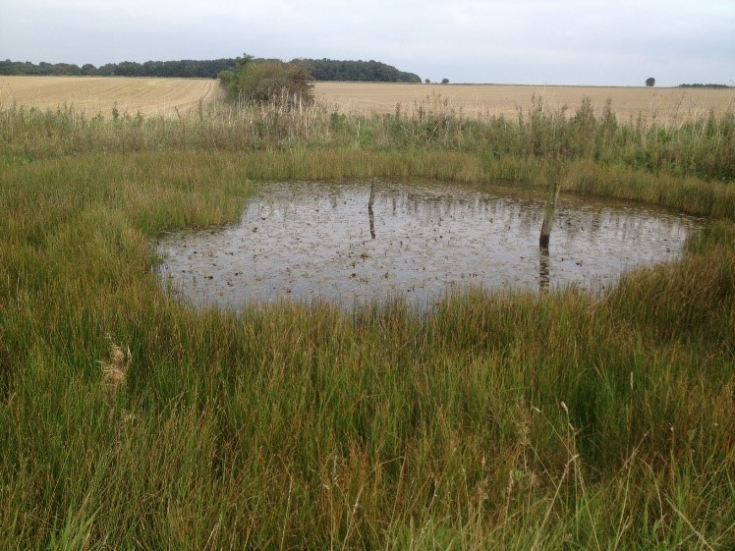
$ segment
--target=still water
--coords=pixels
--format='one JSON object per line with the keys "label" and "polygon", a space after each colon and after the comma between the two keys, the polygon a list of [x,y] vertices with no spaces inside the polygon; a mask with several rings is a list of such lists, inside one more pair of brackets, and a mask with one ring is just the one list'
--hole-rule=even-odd
{"label": "still water", "polygon": [[540,250],[538,243],[546,194],[514,191],[508,188],[473,187],[459,184],[371,181],[367,182],[295,182],[263,184],[258,194],[249,198],[238,224],[220,229],[166,235],[158,242],[158,250],[164,261],[158,271],[169,289],[198,305],[213,304],[236,310],[250,303],[267,303],[283,300],[331,300],[345,307],[401,295],[423,307],[450,293],[468,287],[524,289],[562,288],[572,283],[597,294],[610,286],[628,269],[673,260],[680,256],[687,233],[701,226],[704,221],[639,204],[602,200],[561,193],[548,250]]}

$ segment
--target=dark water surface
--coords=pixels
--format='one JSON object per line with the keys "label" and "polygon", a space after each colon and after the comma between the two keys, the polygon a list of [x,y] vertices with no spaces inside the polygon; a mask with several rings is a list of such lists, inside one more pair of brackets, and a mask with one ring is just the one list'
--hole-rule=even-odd
{"label": "dark water surface", "polygon": [[165,259],[158,272],[172,290],[199,305],[213,303],[236,310],[252,302],[266,303],[286,299],[304,300],[329,299],[347,307],[400,294],[421,305],[428,305],[450,292],[469,286],[524,289],[555,288],[575,284],[596,293],[606,288],[628,269],[679,258],[686,235],[703,224],[701,220],[642,205],[561,194],[548,251],[541,251],[538,244],[546,193],[523,193],[505,188],[474,187],[453,183],[401,183],[377,181],[340,183],[298,182],[263,184],[259,193],[249,198],[239,224],[227,228],[167,235],[158,242],[159,254]]}

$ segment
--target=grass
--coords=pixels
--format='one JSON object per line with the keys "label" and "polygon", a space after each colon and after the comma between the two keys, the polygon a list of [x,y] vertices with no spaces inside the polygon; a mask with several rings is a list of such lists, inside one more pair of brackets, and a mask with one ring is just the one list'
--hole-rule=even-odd
{"label": "grass", "polygon": [[[705,118],[674,129],[617,121],[612,111],[597,117],[583,103],[572,117],[537,106],[514,120],[471,121],[449,112],[352,117],[315,110],[221,109],[175,120],[122,116],[115,120],[87,119],[70,109],[44,113],[10,106],[0,111],[0,211],[13,214],[0,218],[0,547],[19,549],[694,549],[731,549],[735,543],[735,420],[735,274],[732,116]],[[602,298],[574,290],[543,294],[473,292],[448,298],[430,312],[420,315],[400,300],[347,313],[329,304],[287,304],[235,313],[189,307],[167,295],[150,269],[157,261],[153,240],[159,232],[232,223],[258,180],[401,177],[541,186],[562,173],[563,189],[653,202],[717,220],[691,239],[682,261],[631,273]]]}

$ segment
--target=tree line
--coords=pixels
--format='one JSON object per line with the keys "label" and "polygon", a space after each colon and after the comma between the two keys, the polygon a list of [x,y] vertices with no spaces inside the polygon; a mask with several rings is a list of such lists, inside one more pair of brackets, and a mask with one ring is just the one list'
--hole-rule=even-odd
{"label": "tree line", "polygon": [[[41,62],[37,64],[8,60],[0,61],[0,75],[88,76],[126,76],[149,77],[210,78],[216,78],[221,71],[237,71],[237,58],[224,58],[211,60],[148,61],[144,63],[126,61],[119,63],[110,63],[96,67],[90,63],[80,66],[74,64]],[[287,63],[304,67],[315,81],[363,81],[386,82],[422,82],[418,75],[400,71],[394,67],[377,61],[339,61],[324,58],[320,60],[308,59],[296,59]],[[273,62],[278,60],[255,59],[261,62]]]}
{"label": "tree line", "polygon": [[692,84],[680,84],[679,87],[684,88],[707,88],[724,89],[728,89],[732,87],[724,84],[714,84],[710,83],[706,84],[694,83]]}
{"label": "tree line", "polygon": [[421,83],[421,78],[417,75],[412,73],[400,71],[394,67],[377,61],[338,61],[324,58],[320,60],[304,59],[299,61],[305,64],[314,79],[318,81],[363,81]]}
{"label": "tree line", "polygon": [[160,61],[149,61],[142,63],[125,61],[120,63],[110,63],[96,67],[91,64],[86,64],[80,67],[74,64],[62,63],[53,64],[44,62],[37,64],[29,62],[17,62],[9,60],[0,61],[0,74],[5,75],[79,76],[124,76],[157,77],[208,78],[215,78],[220,71],[235,67],[235,59],[199,60]]}

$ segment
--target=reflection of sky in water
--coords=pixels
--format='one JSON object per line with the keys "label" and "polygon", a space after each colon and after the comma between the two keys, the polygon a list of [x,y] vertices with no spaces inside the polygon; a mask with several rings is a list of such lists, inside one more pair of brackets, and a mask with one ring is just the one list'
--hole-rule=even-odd
{"label": "reflection of sky in water", "polygon": [[160,272],[175,289],[198,304],[213,302],[236,309],[249,301],[326,298],[350,305],[401,293],[423,304],[468,285],[490,288],[536,288],[548,279],[552,288],[573,283],[597,292],[607,287],[627,268],[674,259],[679,255],[688,230],[700,224],[693,219],[638,205],[561,195],[556,213],[548,255],[539,249],[538,242],[546,194],[509,196],[507,190],[473,188],[456,184],[404,184],[376,181],[374,185],[372,210],[368,207],[371,183],[290,183],[264,184],[259,194],[249,199],[239,224],[216,231],[191,232],[168,236],[159,243],[159,251],[166,261]]}

